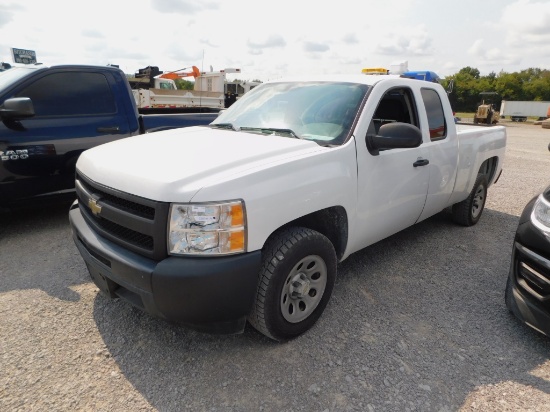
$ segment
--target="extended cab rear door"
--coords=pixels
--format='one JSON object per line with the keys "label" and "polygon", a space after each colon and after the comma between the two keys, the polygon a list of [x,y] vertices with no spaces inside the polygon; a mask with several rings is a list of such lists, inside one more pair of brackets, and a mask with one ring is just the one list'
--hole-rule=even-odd
{"label": "extended cab rear door", "polygon": [[423,220],[443,210],[447,205],[452,194],[456,178],[458,159],[458,139],[454,122],[450,117],[452,111],[447,97],[442,88],[434,86],[426,81],[416,99],[424,106],[425,110],[419,111],[421,115],[421,122],[425,145],[428,152],[429,165],[425,168],[429,169],[429,183],[426,203],[418,221]]}
{"label": "extended cab rear door", "polygon": [[130,130],[126,115],[119,100],[121,90],[117,90],[117,85],[113,74],[108,71],[78,68],[62,67],[37,71],[37,74],[16,85],[2,96],[0,103],[10,97],[27,97],[31,99],[35,110],[35,117],[12,122],[0,122],[0,150],[2,154],[0,172],[0,193],[3,198],[21,198],[63,190],[74,187],[74,166],[80,153],[86,149],[138,132]]}

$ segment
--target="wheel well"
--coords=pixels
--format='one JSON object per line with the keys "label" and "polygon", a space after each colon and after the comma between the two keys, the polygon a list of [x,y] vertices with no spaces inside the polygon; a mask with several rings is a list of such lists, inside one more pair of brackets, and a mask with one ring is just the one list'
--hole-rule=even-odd
{"label": "wheel well", "polygon": [[346,210],[341,206],[335,206],[311,213],[294,220],[285,225],[280,229],[292,226],[299,226],[309,228],[322,234],[330,240],[334,247],[338,260],[342,257],[347,245],[348,233],[348,220]]}
{"label": "wheel well", "polygon": [[483,174],[487,176],[487,180],[490,184],[495,176],[494,176],[496,172],[498,163],[498,157],[493,157],[484,161],[479,170],[478,174]]}

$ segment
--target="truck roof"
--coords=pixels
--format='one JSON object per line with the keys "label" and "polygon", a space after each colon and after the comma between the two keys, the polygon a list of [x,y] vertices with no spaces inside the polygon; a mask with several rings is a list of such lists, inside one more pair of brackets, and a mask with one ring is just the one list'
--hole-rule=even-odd
{"label": "truck roof", "polygon": [[293,82],[327,81],[330,82],[344,82],[364,84],[371,86],[375,85],[377,83],[392,80],[399,79],[403,81],[403,85],[409,82],[418,82],[419,80],[404,77],[400,75],[393,75],[349,74],[332,74],[326,75],[315,75],[291,76],[264,82],[267,83],[279,83],[288,81]]}
{"label": "truck roof", "polygon": [[[40,64],[40,65],[13,66],[12,68],[1,73],[19,73],[16,77],[23,77],[32,72],[37,71],[52,69],[79,69],[77,70],[88,69],[97,70],[97,69],[117,71],[122,71],[118,68],[113,66],[91,65],[87,64],[68,64],[48,66]],[[28,73],[24,75],[20,73],[24,72],[24,71]]]}

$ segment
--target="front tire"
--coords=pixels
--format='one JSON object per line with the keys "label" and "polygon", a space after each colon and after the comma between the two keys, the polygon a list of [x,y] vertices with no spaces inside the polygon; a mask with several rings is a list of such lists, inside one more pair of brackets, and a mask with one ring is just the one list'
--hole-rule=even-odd
{"label": "front tire", "polygon": [[468,197],[463,201],[452,206],[452,217],[454,222],[463,226],[471,226],[476,224],[479,220],[484,209],[487,193],[488,182],[487,177],[483,174],[478,174],[476,181],[472,190]]}
{"label": "front tire", "polygon": [[268,241],[262,253],[263,259],[255,305],[248,319],[250,324],[261,333],[276,341],[283,341],[294,338],[310,329],[322,314],[331,296],[336,276],[337,259],[332,243],[322,234],[313,230],[301,227],[291,227],[278,232]]}

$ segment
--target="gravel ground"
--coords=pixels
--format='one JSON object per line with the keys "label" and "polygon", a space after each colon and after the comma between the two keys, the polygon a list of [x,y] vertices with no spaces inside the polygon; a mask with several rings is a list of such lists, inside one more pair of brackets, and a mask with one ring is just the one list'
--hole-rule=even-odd
{"label": "gravel ground", "polygon": [[217,336],[201,334],[160,321],[117,301],[110,301],[98,294],[72,241],[65,204],[0,214],[0,411],[10,411],[374,411],[550,411],[550,339],[517,322],[504,306],[504,291],[510,262],[511,246],[519,215],[528,200],[550,182],[550,131],[531,124],[505,123],[509,135],[505,171],[497,184],[490,188],[486,209],[478,225],[467,229],[452,224],[447,211],[353,255],[341,264],[332,300],[317,325],[305,335],[285,344],[274,343],[248,327],[243,335]]}

